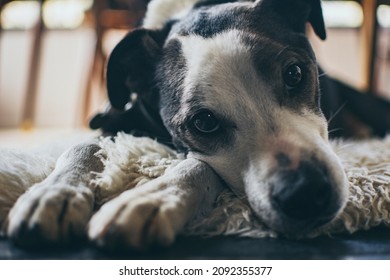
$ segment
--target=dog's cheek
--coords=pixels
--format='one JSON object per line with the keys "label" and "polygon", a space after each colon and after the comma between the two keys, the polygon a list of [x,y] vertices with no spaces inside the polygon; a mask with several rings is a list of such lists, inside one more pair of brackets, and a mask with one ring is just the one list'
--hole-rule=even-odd
{"label": "dog's cheek", "polygon": [[317,156],[320,161],[323,162],[328,169],[335,186],[337,195],[335,199],[337,199],[340,206],[340,210],[342,210],[346,204],[349,193],[347,176],[344,170],[343,164],[329,143],[325,142],[324,145],[317,148],[316,153]]}
{"label": "dog's cheek", "polygon": [[269,159],[265,158],[259,158],[256,160],[252,160],[246,171],[243,172],[244,184],[244,190],[245,196],[257,216],[269,225],[270,222],[278,220],[279,218],[277,214],[274,210],[270,202],[271,201],[270,196],[271,190],[270,185],[267,178],[272,168],[272,163]]}

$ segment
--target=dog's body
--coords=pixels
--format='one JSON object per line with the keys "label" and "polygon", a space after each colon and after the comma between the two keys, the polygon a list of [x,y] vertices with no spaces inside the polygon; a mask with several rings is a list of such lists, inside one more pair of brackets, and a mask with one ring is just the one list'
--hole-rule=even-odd
{"label": "dog's body", "polygon": [[[111,55],[107,69],[107,82],[109,98],[113,108],[93,121],[93,126],[111,132],[118,130],[138,131],[166,142],[186,154],[188,158],[161,177],[142,186],[125,192],[107,203],[93,215],[94,195],[88,185],[92,175],[103,168],[101,161],[95,154],[99,148],[95,143],[82,144],[67,151],[59,160],[54,171],[43,181],[35,185],[18,199],[8,216],[7,234],[20,244],[31,244],[38,240],[53,242],[66,242],[73,238],[84,236],[89,222],[88,236],[100,245],[115,248],[125,246],[143,248],[155,243],[164,245],[169,244],[189,220],[206,213],[221,190],[227,185],[238,195],[248,200],[253,210],[267,225],[276,231],[293,236],[301,235],[332,220],[343,207],[347,198],[346,177],[340,162],[329,146],[327,122],[319,106],[320,91],[318,69],[314,54],[305,35],[305,23],[310,22],[317,35],[324,39],[325,34],[320,1],[308,0],[293,1],[287,0],[237,1],[219,0],[197,1],[154,0],[150,4],[143,28],[133,31],[120,42]],[[123,113],[118,113],[126,108],[130,101],[133,107]],[[165,7],[173,3],[178,5],[164,12]],[[390,125],[385,123],[378,129],[387,130]],[[129,97],[132,92],[137,93],[137,100]],[[339,108],[328,109],[330,114]]]}

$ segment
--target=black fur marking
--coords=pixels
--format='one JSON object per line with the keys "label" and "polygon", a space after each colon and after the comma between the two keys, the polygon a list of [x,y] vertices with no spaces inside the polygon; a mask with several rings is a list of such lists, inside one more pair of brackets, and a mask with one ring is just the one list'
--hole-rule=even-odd
{"label": "black fur marking", "polygon": [[210,38],[226,30],[233,29],[243,29],[247,24],[248,19],[250,15],[250,10],[248,7],[247,3],[240,4],[228,3],[215,6],[211,6],[201,7],[195,10],[175,26],[175,30],[179,35],[184,36],[192,34],[201,36],[205,38]]}
{"label": "black fur marking", "polygon": [[[275,99],[279,104],[297,112],[305,107],[317,113],[320,113],[319,102],[319,90],[317,78],[317,66],[314,54],[306,36],[298,36],[288,44],[288,41],[277,41],[273,40],[267,36],[256,37],[250,36],[243,36],[242,39],[245,44],[250,47],[253,64],[259,76],[272,90]],[[284,82],[283,75],[287,68],[295,63],[301,67],[303,73],[303,77],[300,85],[293,89],[287,88]]]}
{"label": "black fur marking", "polygon": [[[157,65],[155,82],[160,94],[160,115],[165,122],[164,124],[172,135],[176,134],[172,130],[173,124],[171,123],[173,118],[177,113],[180,107],[180,98],[183,94],[183,90],[182,86],[184,82],[185,75],[188,70],[182,51],[180,42],[174,39],[168,42],[164,49],[162,58]],[[173,137],[173,142],[180,148],[180,143],[175,143],[177,138]]]}

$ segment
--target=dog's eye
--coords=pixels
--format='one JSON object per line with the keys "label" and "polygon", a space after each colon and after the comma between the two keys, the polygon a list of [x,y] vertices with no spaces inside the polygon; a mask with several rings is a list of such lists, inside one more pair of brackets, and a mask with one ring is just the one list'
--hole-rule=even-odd
{"label": "dog's eye", "polygon": [[211,133],[217,131],[220,127],[220,123],[219,121],[214,115],[211,111],[205,110],[203,111],[198,113],[193,116],[191,121],[194,128],[198,130],[199,132],[204,133]]}
{"label": "dog's eye", "polygon": [[294,64],[294,65],[289,66],[286,70],[284,74],[284,81],[287,86],[287,87],[291,88],[295,87],[299,85],[302,79],[302,71],[300,67],[298,65]]}

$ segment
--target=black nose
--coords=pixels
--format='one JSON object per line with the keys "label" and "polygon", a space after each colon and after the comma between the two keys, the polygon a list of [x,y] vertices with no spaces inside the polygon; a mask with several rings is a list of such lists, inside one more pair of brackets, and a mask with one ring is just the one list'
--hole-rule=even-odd
{"label": "black nose", "polygon": [[287,170],[282,173],[279,181],[274,187],[272,194],[272,202],[274,207],[288,217],[295,220],[306,220],[315,219],[320,217],[329,210],[331,202],[332,188],[331,183],[324,169],[319,167],[313,162],[301,162],[300,166],[295,170]]}

